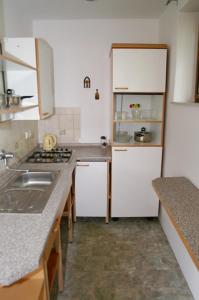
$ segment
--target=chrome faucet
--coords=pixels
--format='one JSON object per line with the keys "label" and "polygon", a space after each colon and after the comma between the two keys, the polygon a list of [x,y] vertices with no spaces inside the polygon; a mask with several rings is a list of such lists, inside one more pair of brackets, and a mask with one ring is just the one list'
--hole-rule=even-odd
{"label": "chrome faucet", "polygon": [[4,161],[6,168],[8,167],[7,160],[13,158],[14,158],[14,154],[12,153],[6,153],[6,152],[2,150],[0,153],[0,160],[4,160]]}
{"label": "chrome faucet", "polygon": [[15,157],[14,153],[6,153],[3,149],[0,153],[0,160],[4,160],[4,162],[6,169],[13,171],[20,172],[29,172],[29,170],[23,170],[17,169],[13,169],[8,166],[8,159],[14,158]]}

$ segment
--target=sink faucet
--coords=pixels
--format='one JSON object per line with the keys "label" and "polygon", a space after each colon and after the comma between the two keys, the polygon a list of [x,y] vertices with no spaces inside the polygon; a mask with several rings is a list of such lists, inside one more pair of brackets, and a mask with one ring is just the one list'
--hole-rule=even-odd
{"label": "sink faucet", "polygon": [[23,170],[17,169],[13,169],[8,166],[8,159],[14,158],[15,157],[14,153],[6,153],[3,149],[0,153],[0,160],[4,160],[4,162],[6,169],[8,169],[12,171],[21,172],[29,172],[29,170]]}
{"label": "sink faucet", "polygon": [[7,162],[8,159],[14,158],[14,154],[12,153],[6,153],[6,152],[2,150],[0,153],[0,160],[4,160],[4,161],[6,168],[8,167]]}

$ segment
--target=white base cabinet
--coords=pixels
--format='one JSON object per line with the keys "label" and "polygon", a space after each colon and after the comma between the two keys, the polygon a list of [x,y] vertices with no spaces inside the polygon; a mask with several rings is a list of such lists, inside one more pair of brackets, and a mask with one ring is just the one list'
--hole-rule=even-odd
{"label": "white base cabinet", "polygon": [[158,211],[159,203],[152,187],[152,180],[155,178],[160,176],[161,172],[162,147],[112,147],[112,194],[111,217],[151,217],[158,216]]}
{"label": "white base cabinet", "polygon": [[76,215],[82,217],[106,217],[107,213],[107,174],[107,162],[78,162],[76,168],[75,190],[76,198]]}

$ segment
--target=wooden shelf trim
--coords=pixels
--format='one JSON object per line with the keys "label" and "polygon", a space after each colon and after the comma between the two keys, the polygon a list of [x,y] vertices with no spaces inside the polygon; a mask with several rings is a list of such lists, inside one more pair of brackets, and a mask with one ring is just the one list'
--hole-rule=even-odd
{"label": "wooden shelf trim", "polygon": [[26,63],[21,60],[19,60],[19,59],[9,55],[10,56],[4,55],[0,55],[0,61],[10,62],[19,66],[23,67],[28,70],[28,69],[36,71],[37,69],[34,67]]}
{"label": "wooden shelf trim", "polygon": [[160,120],[148,120],[142,119],[144,120],[113,120],[114,123],[162,123],[162,121]]}
{"label": "wooden shelf trim", "polygon": [[38,105],[31,105],[29,106],[18,106],[14,107],[14,106],[8,108],[0,109],[0,114],[10,113],[14,113],[26,111],[26,110],[38,107]]}
{"label": "wooden shelf trim", "polygon": [[113,43],[112,45],[112,49],[132,49],[130,48],[137,49],[168,49],[168,45],[164,44],[142,44],[120,43]]}
{"label": "wooden shelf trim", "polygon": [[113,147],[163,147],[163,145],[162,144],[158,144],[142,143],[138,143],[140,144],[136,143],[135,144],[131,143],[118,143],[114,142],[110,145]]}

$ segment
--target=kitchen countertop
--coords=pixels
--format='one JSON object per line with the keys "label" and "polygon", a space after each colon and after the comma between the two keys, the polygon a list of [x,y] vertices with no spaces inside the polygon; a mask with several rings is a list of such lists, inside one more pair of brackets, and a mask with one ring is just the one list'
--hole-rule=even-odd
{"label": "kitchen countertop", "polygon": [[[40,214],[30,214],[0,213],[0,267],[0,285],[9,285],[22,278],[39,267],[40,260],[49,234],[56,217],[58,211],[63,199],[69,191],[72,181],[72,173],[75,167],[76,160],[89,161],[104,161],[111,160],[111,147],[102,148],[99,144],[67,144],[66,146],[74,151],[69,163],[47,164],[43,164],[39,163],[35,164],[25,163],[15,166],[15,168],[22,169],[54,171],[60,170],[60,175],[56,184],[42,213]],[[7,170],[0,173],[0,188],[11,180],[16,176],[16,172]]]}
{"label": "kitchen countertop", "polygon": [[[0,273],[0,285],[9,285],[13,283],[39,267],[40,260],[49,234],[60,206],[63,200],[69,192],[72,181],[72,172],[75,166],[76,160],[74,156],[68,164],[23,164],[17,167],[19,168],[35,170],[52,170],[50,171],[60,170],[60,175],[53,191],[50,196],[48,201],[42,213],[40,214],[27,214],[1,213],[0,216]],[[16,176],[16,172],[6,170],[0,174],[0,179],[1,187],[15,176]]]}
{"label": "kitchen countertop", "polygon": [[99,144],[88,144],[78,143],[74,143],[72,144],[62,144],[59,146],[64,146],[68,148],[73,150],[77,160],[86,161],[104,161],[111,160],[111,147],[109,144],[108,146],[104,148]]}
{"label": "kitchen countertop", "polygon": [[177,225],[180,231],[189,244],[191,252],[193,253],[197,266],[199,266],[199,203],[199,191],[187,178],[183,177],[167,177],[165,178],[160,178],[153,180],[153,186],[163,206],[170,215]]}

